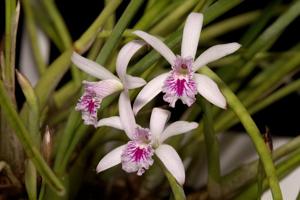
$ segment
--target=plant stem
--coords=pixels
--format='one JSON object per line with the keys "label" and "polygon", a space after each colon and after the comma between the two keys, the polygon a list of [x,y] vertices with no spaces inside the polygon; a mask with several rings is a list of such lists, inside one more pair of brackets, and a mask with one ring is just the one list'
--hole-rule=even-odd
{"label": "plant stem", "polygon": [[39,46],[38,42],[37,31],[33,14],[33,11],[30,4],[29,0],[23,0],[22,3],[25,15],[26,24],[27,32],[28,32],[31,43],[31,45],[33,52],[35,62],[38,68],[39,74],[43,74],[45,72],[46,68],[46,64],[42,56],[40,47]]}
{"label": "plant stem", "polygon": [[117,44],[120,40],[122,34],[136,13],[143,2],[142,0],[131,0],[129,4],[114,28],[111,35],[106,42],[100,52],[96,60],[99,64],[104,65],[111,53],[116,48]]}
{"label": "plant stem", "polygon": [[56,176],[51,170],[40,154],[38,149],[35,144],[31,139],[30,135],[15,109],[6,92],[2,81],[0,81],[0,104],[7,118],[7,120],[10,125],[14,130],[25,151],[27,155],[32,161],[40,174],[47,183],[56,191],[61,194],[65,192],[62,184]]}
{"label": "plant stem", "polygon": [[203,118],[204,122],[204,124],[203,128],[206,151],[207,163],[208,177],[208,181],[207,185],[208,193],[210,199],[220,199],[222,195],[220,184],[221,177],[220,176],[220,162],[219,147],[219,143],[213,128],[213,118],[211,110],[211,106],[205,99],[201,98],[200,103],[202,108],[204,112]]}
{"label": "plant stem", "polygon": [[200,72],[209,76],[215,80],[221,87],[221,89],[226,98],[229,105],[237,116],[238,116],[240,120],[250,137],[263,164],[266,175],[268,181],[273,195],[273,199],[277,200],[281,200],[282,196],[274,165],[272,160],[271,155],[264,142],[259,131],[251,117],[248,112],[240,101],[235,95],[225,84],[215,73],[206,67],[204,67]]}
{"label": "plant stem", "polygon": [[[276,165],[276,172],[278,175],[278,176],[280,179],[284,177],[294,170],[294,169],[300,165],[300,157],[299,155],[300,151],[298,148],[298,150],[292,153],[283,161]],[[253,183],[245,190],[236,197],[233,199],[236,200],[251,199],[255,199],[255,198],[257,194],[257,187],[256,183]],[[266,177],[263,182],[263,190],[266,190],[268,187],[268,181]]]}
{"label": "plant stem", "polygon": [[109,2],[102,12],[100,14],[93,23],[84,33],[74,44],[75,50],[81,53],[85,51],[86,50],[88,46],[84,46],[87,44],[89,45],[93,41],[100,29],[106,22],[107,18],[113,13],[114,13],[116,9],[117,9],[121,2],[121,0],[114,0],[110,2]]}
{"label": "plant stem", "polygon": [[[193,8],[198,1],[192,0],[187,0],[182,3],[178,5],[179,6],[175,9],[167,16],[149,31],[152,34],[157,34],[164,35],[171,31],[173,27],[174,28],[175,28],[181,24],[179,24],[177,23],[182,21],[178,20],[182,17]],[[165,28],[168,27],[168,29]]]}
{"label": "plant stem", "polygon": [[167,178],[168,181],[171,187],[173,194],[174,199],[177,200],[184,200],[186,199],[183,188],[179,185],[175,179],[165,167],[162,162],[158,159],[156,159],[157,162]]}

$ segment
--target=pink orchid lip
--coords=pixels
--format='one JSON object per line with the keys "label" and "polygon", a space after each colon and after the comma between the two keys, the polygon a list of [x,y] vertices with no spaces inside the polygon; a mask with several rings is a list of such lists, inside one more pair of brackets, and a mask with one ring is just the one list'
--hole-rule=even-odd
{"label": "pink orchid lip", "polygon": [[102,100],[99,96],[97,96],[95,92],[88,86],[86,86],[85,91],[83,95],[79,100],[77,104],[75,109],[82,112],[82,117],[83,119],[85,124],[91,125],[95,125],[97,122],[97,110],[100,108]]}
{"label": "pink orchid lip", "polygon": [[174,107],[177,100],[181,99],[183,103],[188,105],[189,107],[195,100],[195,96],[197,93],[196,84],[194,80],[193,79],[193,75],[194,73],[192,69],[193,58],[187,57],[189,58],[183,58],[179,56],[177,56],[169,76],[166,79],[164,83],[162,91],[165,93],[164,98],[165,101],[169,103],[171,107]]}
{"label": "pink orchid lip", "polygon": [[132,140],[127,143],[125,148],[121,156],[122,166],[123,170],[129,173],[133,172],[137,172],[137,175],[141,175],[153,164],[153,160],[152,157],[154,154],[154,150],[150,144],[151,140],[150,138],[151,136],[149,129],[146,129],[138,127],[137,126],[136,131],[133,140]]}

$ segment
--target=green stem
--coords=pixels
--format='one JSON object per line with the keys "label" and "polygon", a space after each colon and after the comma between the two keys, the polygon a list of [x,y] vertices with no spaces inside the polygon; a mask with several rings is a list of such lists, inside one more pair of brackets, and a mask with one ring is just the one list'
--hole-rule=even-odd
{"label": "green stem", "polygon": [[184,200],[186,199],[183,188],[179,185],[175,179],[165,167],[158,158],[157,160],[156,158],[156,160],[159,164],[160,167],[164,173],[167,178],[168,181],[171,187],[173,194],[174,199],[177,200]]}
{"label": "green stem", "polygon": [[265,98],[251,106],[248,109],[251,114],[259,111],[277,101],[300,89],[300,79],[295,81],[294,81],[283,87],[279,89]]}
{"label": "green stem", "polygon": [[225,13],[229,10],[236,6],[242,2],[241,0],[230,0],[232,1],[224,0],[220,0],[218,1],[217,1],[206,9],[204,12],[204,24],[207,24],[218,17]]}
{"label": "green stem", "polygon": [[[66,51],[71,48],[72,48],[72,39],[70,34],[66,26],[62,17],[58,11],[57,6],[56,8],[55,2],[50,0],[45,0],[47,1],[42,1],[47,13],[51,19],[55,28],[57,32],[60,37],[64,47],[65,52]],[[81,81],[81,77],[80,72],[75,66],[71,66],[71,70],[72,76],[73,79],[76,84],[80,85]]]}
{"label": "green stem", "polygon": [[222,22],[215,23],[205,28],[201,34],[200,40],[200,44],[201,44],[219,36],[223,35],[223,34],[236,29],[240,28],[249,24],[255,20],[257,19],[261,12],[262,11],[253,11],[245,13],[220,21]]}
{"label": "green stem", "polygon": [[[299,155],[300,151],[298,148],[298,150],[292,153],[283,161],[279,163],[276,167],[276,173],[277,173],[279,178],[281,179],[287,175],[295,169],[300,165],[300,157]],[[257,187],[256,183],[253,183],[245,190],[236,197],[233,199],[235,200],[254,199],[256,199],[255,198],[257,194]],[[265,191],[268,187],[268,180],[266,179],[264,179],[263,184],[263,190]]]}
{"label": "green stem", "polygon": [[70,48],[72,44],[72,40],[67,28],[64,22],[62,17],[58,11],[54,3],[54,1],[48,0],[44,1],[42,1],[47,13],[53,22],[54,27],[58,34],[61,38],[65,49]]}
{"label": "green stem", "polygon": [[[223,194],[224,196],[228,196],[248,184],[255,179],[255,175],[257,174],[257,168],[259,164],[260,160],[256,160],[246,164],[245,164],[240,167],[233,170],[233,171],[226,175],[222,178],[222,188]],[[279,160],[300,148],[300,136],[298,136],[295,138],[283,145],[274,150],[272,154],[272,157],[274,161],[278,161]]]}
{"label": "green stem", "polygon": [[[248,60],[250,60],[259,52],[264,51],[270,48],[277,39],[289,24],[297,18],[300,14],[300,1],[295,1],[286,12],[285,12],[269,27],[262,33],[248,49],[242,56]],[[245,77],[254,69],[255,65],[251,65],[244,66],[240,72],[239,71],[238,77],[241,79]]]}
{"label": "green stem", "polygon": [[162,1],[159,1],[151,6],[152,7],[148,10],[147,11],[137,23],[134,27],[134,29],[139,30],[148,30],[151,26],[153,22],[157,16],[158,15],[167,7],[170,2],[170,0],[166,0]]}
{"label": "green stem", "polygon": [[35,20],[33,15],[33,11],[31,6],[29,0],[23,0],[22,3],[25,15],[26,24],[27,32],[28,32],[31,43],[31,45],[33,52],[35,62],[38,68],[39,73],[42,74],[45,72],[46,68],[46,64],[42,56],[38,41],[36,25],[35,24]]}
{"label": "green stem", "polygon": [[[272,88],[280,83],[281,79],[289,73],[297,68],[300,62],[300,57],[297,55],[295,55],[287,61],[285,57],[277,61],[272,68],[268,68],[265,72],[263,72],[257,76],[248,84],[247,88],[242,91],[238,96],[242,101],[245,106],[248,107],[252,105],[256,110],[259,106],[263,105],[264,100],[262,99],[266,94],[270,92],[270,88]],[[217,133],[221,130],[224,130],[224,128],[229,128],[232,123],[235,117],[234,113],[230,112],[226,112],[218,117],[215,124],[215,129]],[[295,85],[294,84],[292,88],[288,88],[287,94],[290,90],[294,90]],[[265,100],[267,105],[270,99],[268,98]],[[281,94],[279,92],[279,96],[284,95],[286,91]],[[263,102],[257,103],[261,100]],[[276,95],[275,98],[279,98]],[[297,82],[296,86],[299,84]],[[251,94],[249,97],[249,92]],[[259,104],[254,105],[255,103]],[[274,96],[271,97],[274,98]]]}
{"label": "green stem", "polygon": [[72,50],[68,50],[63,53],[49,66],[45,72],[45,75],[41,77],[37,84],[35,88],[35,92],[38,97],[40,105],[41,110],[45,107],[50,95],[54,90],[61,79],[65,73],[69,68],[70,62],[71,64],[70,57],[71,59]]}
{"label": "green stem", "polygon": [[177,8],[175,9],[158,24],[152,28],[149,32],[152,34],[157,34],[164,35],[171,31],[172,29],[177,27],[181,21],[182,20],[178,20],[182,17],[193,8],[198,1],[192,0],[187,0],[180,4],[179,4]]}
{"label": "green stem", "polygon": [[213,128],[213,118],[211,110],[211,105],[205,100],[201,98],[200,102],[204,112],[203,118],[204,122],[204,131],[203,129],[206,151],[208,176],[208,181],[207,186],[209,198],[214,199],[220,199],[222,195],[220,184],[221,177],[220,176],[221,173],[220,166],[219,143]]}
{"label": "green stem", "polygon": [[252,24],[243,36],[240,42],[244,48],[250,45],[256,38],[269,21],[274,15],[275,13],[275,9],[278,5],[281,0],[274,0],[276,1],[271,1],[269,5],[260,13],[260,20],[259,20],[255,23]]}
{"label": "green stem", "polygon": [[0,81],[0,102],[2,109],[6,115],[8,123],[10,124],[11,128],[13,128],[27,155],[32,161],[40,174],[47,183],[56,191],[61,194],[65,192],[62,184],[56,176],[51,170],[43,158],[35,144],[31,139],[30,135],[15,109],[6,92],[2,81]]}
{"label": "green stem", "polygon": [[121,0],[114,0],[110,2],[109,2],[102,12],[100,14],[93,23],[84,33],[74,44],[75,50],[79,52],[84,52],[87,48],[86,44],[90,44],[96,36],[100,29],[106,22],[110,15],[115,12],[116,8],[117,9],[121,2]]}
{"label": "green stem", "polygon": [[229,105],[237,116],[238,116],[240,120],[250,137],[263,164],[267,179],[268,179],[271,190],[272,191],[273,199],[278,200],[282,199],[282,196],[274,165],[272,160],[271,155],[264,142],[259,131],[251,117],[246,109],[237,97],[215,73],[206,67],[201,69],[201,72],[213,78],[221,87],[221,89],[226,98]]}
{"label": "green stem", "polygon": [[141,5],[142,5],[143,1],[141,0],[131,0],[129,4],[119,20],[113,30],[111,36],[110,36],[101,50],[96,60],[99,64],[104,65],[111,53],[116,48],[117,44],[120,40],[122,34],[128,25],[130,21],[131,21]]}

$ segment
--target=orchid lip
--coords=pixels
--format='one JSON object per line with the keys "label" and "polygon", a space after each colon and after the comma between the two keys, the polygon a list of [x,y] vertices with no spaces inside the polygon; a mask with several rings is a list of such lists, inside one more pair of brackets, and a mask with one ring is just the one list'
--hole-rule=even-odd
{"label": "orchid lip", "polygon": [[134,135],[133,140],[129,141],[126,146],[121,156],[122,167],[125,171],[129,173],[133,172],[137,172],[137,175],[141,175],[153,164],[153,160],[152,157],[154,154],[154,149],[152,148],[151,141],[151,133],[149,129],[145,129],[140,127],[137,127]]}
{"label": "orchid lip", "polygon": [[164,98],[164,100],[169,103],[170,103],[170,106],[174,107],[177,100],[181,99],[183,103],[188,105],[189,107],[195,100],[195,95],[197,94],[196,85],[195,81],[193,79],[193,75],[194,73],[192,69],[193,58],[190,57],[184,58],[180,56],[177,56],[173,66],[172,65],[172,70],[169,75],[166,79],[163,86],[163,90],[161,90],[165,93]]}

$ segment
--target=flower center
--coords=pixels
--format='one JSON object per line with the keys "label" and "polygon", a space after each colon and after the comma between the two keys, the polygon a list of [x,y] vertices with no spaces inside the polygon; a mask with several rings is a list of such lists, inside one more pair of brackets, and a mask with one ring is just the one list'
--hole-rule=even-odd
{"label": "flower center", "polygon": [[149,130],[150,129],[145,129],[137,126],[136,131],[133,140],[128,142],[121,156],[122,166],[123,170],[130,173],[133,172],[137,172],[137,175],[141,175],[153,164],[153,160],[152,157],[154,153],[154,150],[151,144],[150,145],[151,139],[151,134]]}
{"label": "flower center", "polygon": [[164,83],[162,91],[165,93],[164,98],[165,101],[169,103],[171,107],[175,107],[175,104],[178,99],[181,99],[183,103],[188,105],[189,107],[195,100],[195,96],[197,92],[196,89],[196,84],[194,80],[193,79],[193,74],[192,67],[193,59],[191,58],[183,58],[179,56],[177,56],[169,76],[167,78]]}

